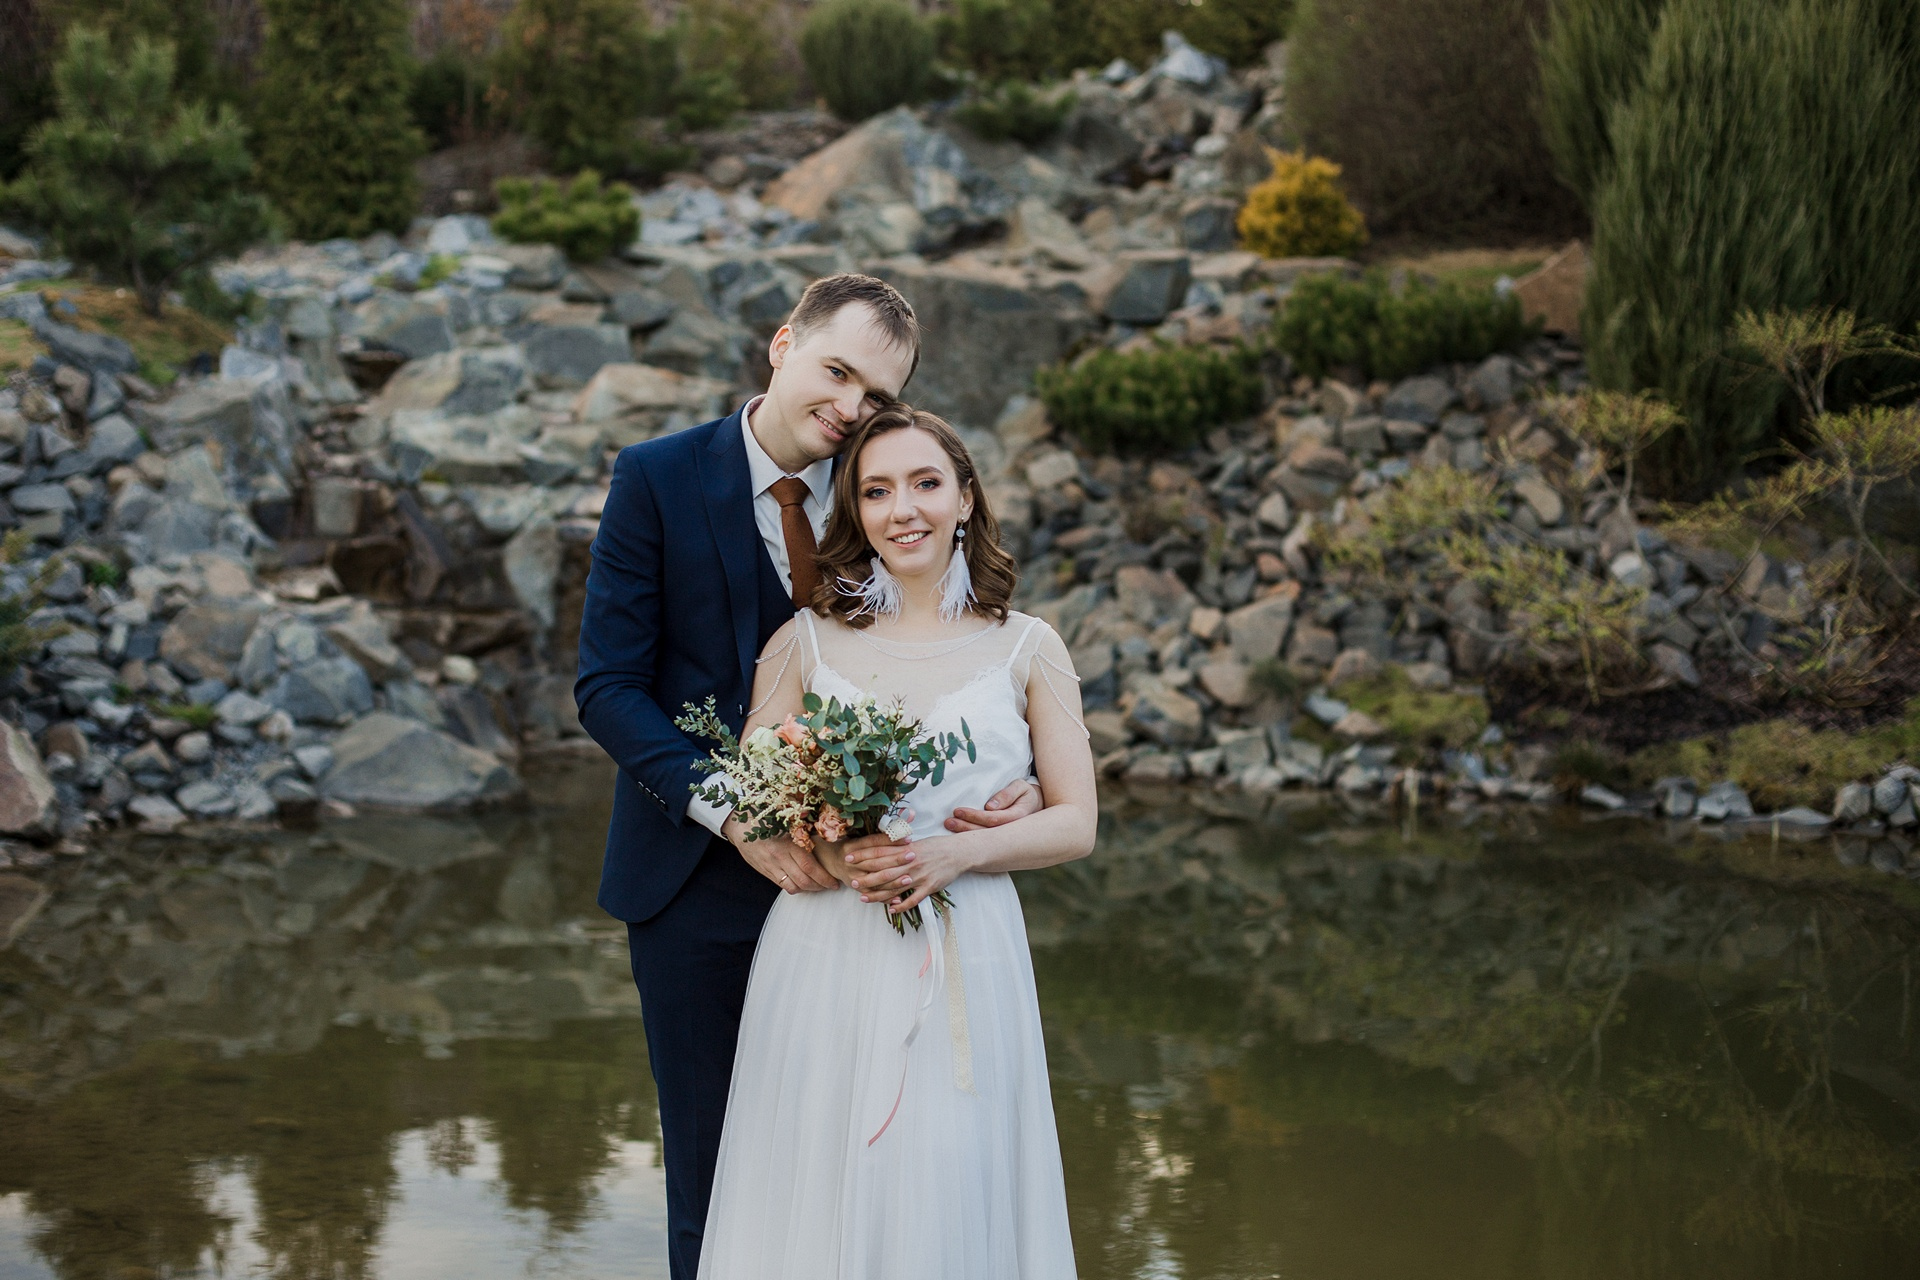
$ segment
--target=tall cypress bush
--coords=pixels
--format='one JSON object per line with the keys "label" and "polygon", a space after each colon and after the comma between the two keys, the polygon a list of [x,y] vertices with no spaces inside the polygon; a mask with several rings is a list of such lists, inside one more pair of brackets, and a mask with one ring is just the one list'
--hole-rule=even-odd
{"label": "tall cypress bush", "polygon": [[1306,148],[1342,165],[1347,188],[1377,233],[1556,235],[1577,226],[1577,204],[1555,177],[1535,112],[1539,64],[1532,31],[1545,17],[1546,0],[1299,0],[1289,46],[1289,112]]}
{"label": "tall cypress bush", "polygon": [[1555,0],[1546,36],[1540,45],[1541,124],[1559,176],[1590,207],[1596,187],[1611,164],[1612,150],[1608,132],[1610,115],[1637,90],[1645,67],[1648,49],[1668,0]]}
{"label": "tall cypress bush", "polygon": [[412,165],[425,146],[409,110],[411,66],[407,45],[407,10],[404,0],[261,0],[268,27],[252,117],[262,185],[285,216],[291,233],[309,240],[405,229],[417,207],[417,185]]}
{"label": "tall cypress bush", "polygon": [[[1908,333],[1920,322],[1920,150],[1913,138],[1920,111],[1920,7],[1907,0],[1672,0],[1650,46],[1641,86],[1609,116],[1610,163],[1595,192],[1593,262],[1583,323],[1592,375],[1604,388],[1656,388],[1688,415],[1690,430],[1663,442],[1652,459],[1656,480],[1671,491],[1707,487],[1779,440],[1777,386],[1755,378],[1727,346],[1727,334],[1740,311],[1837,307]],[[1836,389],[1841,398],[1868,396],[1906,374],[1855,368]]]}
{"label": "tall cypress bush", "polygon": [[626,172],[635,153],[635,120],[645,109],[664,110],[675,76],[672,41],[653,37],[637,0],[520,0],[504,25],[495,75],[522,127],[540,143],[554,167],[567,171],[590,168],[612,173]]}
{"label": "tall cypress bush", "polygon": [[904,0],[826,0],[811,12],[801,33],[801,52],[810,80],[834,114],[847,121],[858,121],[899,105],[919,100],[928,88],[934,53],[934,38],[930,27]]}

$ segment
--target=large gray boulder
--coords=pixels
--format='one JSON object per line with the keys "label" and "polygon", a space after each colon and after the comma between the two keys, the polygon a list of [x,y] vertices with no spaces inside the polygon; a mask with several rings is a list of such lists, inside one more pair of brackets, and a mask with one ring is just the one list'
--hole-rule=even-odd
{"label": "large gray boulder", "polygon": [[333,742],[334,765],[321,782],[322,795],[357,805],[397,809],[448,809],[508,798],[520,792],[520,783],[510,769],[492,756],[418,720],[376,712],[355,723]]}
{"label": "large gray boulder", "polygon": [[993,424],[1011,396],[1029,389],[1035,369],[1057,362],[1095,326],[1087,309],[1054,292],[1029,286],[1018,272],[963,265],[890,262],[873,267],[874,273],[894,284],[913,306],[930,339],[905,397],[916,405],[965,425],[982,426]]}
{"label": "large gray boulder", "polygon": [[620,363],[602,366],[575,399],[572,412],[577,423],[600,426],[607,443],[622,447],[651,437],[675,426],[686,426],[724,414],[730,384],[722,380],[690,375],[646,364]]}
{"label": "large gray boulder", "polygon": [[428,301],[384,293],[377,294],[355,309],[356,328],[364,344],[370,347],[393,352],[410,360],[452,350],[455,344],[453,329],[444,310]]}
{"label": "large gray boulder", "polygon": [[234,664],[239,660],[259,618],[267,611],[268,605],[256,599],[208,599],[186,606],[170,622],[160,638],[160,655],[176,670],[195,679],[232,680]]}
{"label": "large gray boulder", "polygon": [[1182,304],[1191,280],[1191,263],[1187,253],[1174,251],[1136,251],[1121,254],[1094,273],[1093,302],[1107,318],[1115,322],[1139,326],[1157,325]]}
{"label": "large gray boulder", "polygon": [[496,347],[442,352],[407,363],[393,376],[369,410],[386,416],[400,409],[437,410],[450,415],[488,414],[513,403],[531,378],[527,360],[518,347],[506,345]]}
{"label": "large gray boulder", "polygon": [[529,325],[515,330],[512,335],[523,345],[528,363],[540,385],[551,388],[573,388],[583,386],[603,365],[631,360],[632,348],[627,329],[619,324],[594,323],[577,325]]}
{"label": "large gray boulder", "polygon": [[693,308],[681,308],[669,321],[646,340],[643,350],[645,362],[692,376],[732,381],[744,363],[746,331]]}
{"label": "large gray boulder", "polygon": [[128,412],[156,450],[169,456],[197,443],[209,446],[230,482],[242,488],[269,471],[283,482],[293,474],[293,443],[296,417],[286,381],[276,377],[254,378],[212,378],[193,383],[163,402],[129,404]]}
{"label": "large gray boulder", "polygon": [[42,836],[52,834],[58,823],[58,801],[54,785],[45,770],[31,739],[22,728],[0,722],[0,832],[9,835]]}
{"label": "large gray boulder", "polygon": [[338,655],[318,659],[285,672],[267,693],[267,701],[302,723],[338,724],[371,710],[374,704],[371,685],[364,669],[350,657]]}
{"label": "large gray boulder", "polygon": [[402,410],[395,413],[389,425],[389,443],[395,466],[409,480],[428,474],[450,483],[509,483],[526,478],[526,459],[520,447],[536,440],[542,425],[539,415],[523,405],[513,405],[486,416],[448,416],[435,411]]}

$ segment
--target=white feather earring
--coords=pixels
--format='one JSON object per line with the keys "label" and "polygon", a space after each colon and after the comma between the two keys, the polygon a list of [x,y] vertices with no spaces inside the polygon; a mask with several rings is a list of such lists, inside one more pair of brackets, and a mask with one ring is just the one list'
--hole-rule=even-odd
{"label": "white feather earring", "polygon": [[903,595],[902,585],[887,569],[879,556],[870,558],[870,577],[864,584],[844,577],[838,578],[838,588],[843,594],[861,599],[861,607],[854,612],[855,617],[870,614],[876,617],[897,617],[901,611]]}
{"label": "white feather earring", "polygon": [[948,567],[940,582],[941,596],[938,615],[944,621],[956,621],[974,602],[965,544],[966,528],[962,525],[956,530],[956,539]]}

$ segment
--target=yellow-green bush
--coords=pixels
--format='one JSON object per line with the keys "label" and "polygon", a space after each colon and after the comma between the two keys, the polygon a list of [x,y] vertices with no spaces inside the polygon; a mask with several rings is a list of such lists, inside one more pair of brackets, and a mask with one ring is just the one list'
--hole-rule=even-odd
{"label": "yellow-green bush", "polygon": [[1317,256],[1347,253],[1367,243],[1366,221],[1345,196],[1339,184],[1341,167],[1323,158],[1269,149],[1273,172],[1250,191],[1235,221],[1245,247],[1269,257]]}
{"label": "yellow-green bush", "polygon": [[1841,783],[1871,779],[1894,762],[1920,754],[1920,698],[1908,704],[1906,717],[1858,731],[1817,730],[1790,720],[1773,720],[1744,725],[1732,731],[1646,747],[1632,757],[1628,765],[1636,780],[1649,783],[1663,776],[1686,776],[1705,784],[1729,778],[1745,788],[1758,810],[1776,810],[1798,804],[1825,810]]}
{"label": "yellow-green bush", "polygon": [[495,185],[501,211],[493,220],[493,229],[508,241],[557,244],[574,261],[595,261],[630,243],[638,233],[640,219],[629,187],[622,183],[603,184],[599,173],[587,168],[566,183],[546,178],[503,178]]}
{"label": "yellow-green bush", "polygon": [[1409,761],[1416,761],[1425,751],[1463,748],[1474,742],[1489,724],[1490,712],[1484,697],[1473,693],[1416,689],[1401,666],[1391,666],[1377,674],[1341,684],[1336,691],[1341,699],[1383,724],[1389,738],[1402,749]]}

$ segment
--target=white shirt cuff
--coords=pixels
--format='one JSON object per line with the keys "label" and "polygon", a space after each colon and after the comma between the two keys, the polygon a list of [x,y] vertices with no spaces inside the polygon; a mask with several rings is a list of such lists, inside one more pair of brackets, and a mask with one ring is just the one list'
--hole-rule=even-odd
{"label": "white shirt cuff", "polygon": [[[696,795],[690,799],[687,810],[687,816],[717,836],[722,836],[724,824],[732,814],[734,807],[730,804],[724,808],[703,797]],[[717,782],[731,793],[732,789],[730,780],[723,774],[715,774],[708,781]]]}

